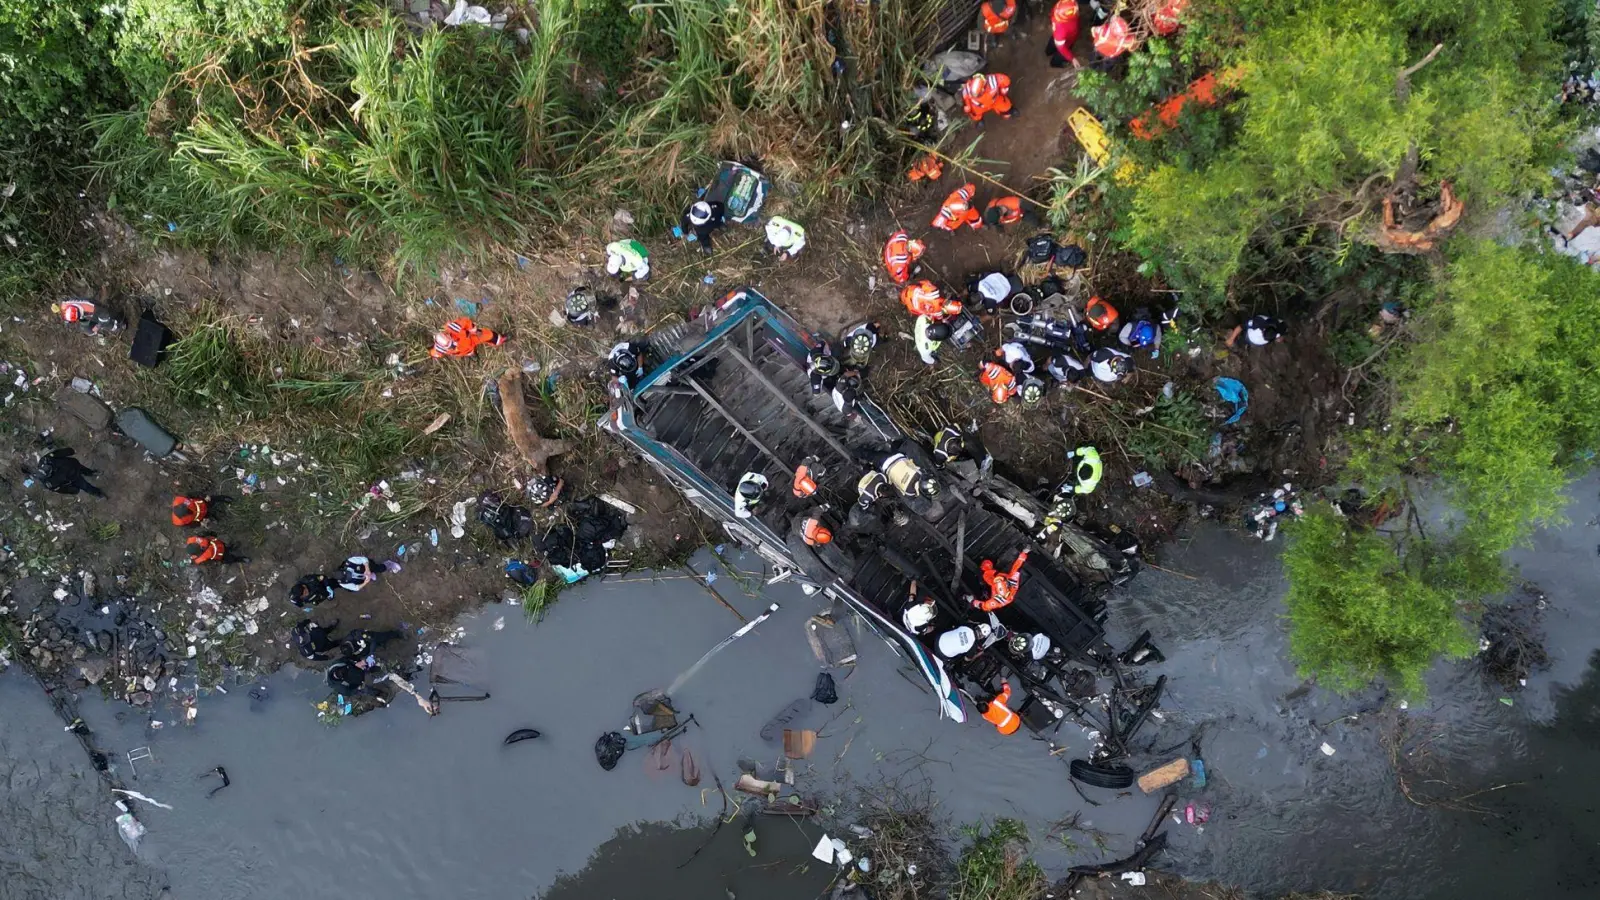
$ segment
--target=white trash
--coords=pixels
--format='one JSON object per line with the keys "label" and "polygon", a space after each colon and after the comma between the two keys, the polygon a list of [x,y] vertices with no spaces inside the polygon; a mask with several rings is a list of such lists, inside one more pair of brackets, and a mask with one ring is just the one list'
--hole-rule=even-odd
{"label": "white trash", "polygon": [[1335,748],[1327,743],[1325,742],[1321,744],[1320,749],[1323,754],[1332,757],[1336,752]]}
{"label": "white trash", "polygon": [[1146,876],[1144,872],[1140,871],[1130,871],[1119,874],[1120,879],[1126,881],[1132,886],[1145,886],[1146,882]]}
{"label": "white trash", "polygon": [[812,853],[813,857],[824,863],[830,864],[834,862],[835,850],[833,840],[824,835],[814,849]]}

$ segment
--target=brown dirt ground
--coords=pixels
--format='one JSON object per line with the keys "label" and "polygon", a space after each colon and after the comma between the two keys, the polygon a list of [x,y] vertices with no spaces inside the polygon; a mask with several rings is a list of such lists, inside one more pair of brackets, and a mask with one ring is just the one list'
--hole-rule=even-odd
{"label": "brown dirt ground", "polygon": [[[585,249],[549,247],[526,258],[463,263],[402,283],[322,259],[299,260],[266,254],[223,255],[152,245],[109,217],[95,223],[104,246],[92,284],[109,283],[130,320],[146,304],[180,335],[202,308],[220,309],[232,322],[260,339],[338,357],[384,341],[408,348],[417,373],[395,382],[456,399],[458,420],[444,429],[443,453],[412,461],[426,508],[403,523],[379,524],[353,507],[351,497],[325,495],[303,456],[276,467],[238,455],[242,443],[293,452],[297,437],[256,423],[218,422],[205,410],[160,406],[159,377],[127,362],[127,335],[95,339],[63,326],[44,308],[0,328],[0,355],[43,380],[0,416],[14,437],[0,462],[9,473],[33,450],[31,435],[48,429],[97,469],[109,499],[55,496],[8,478],[8,541],[27,531],[62,565],[110,570],[150,597],[188,595],[195,576],[238,604],[264,595],[273,603],[235,661],[271,667],[292,656],[285,633],[298,616],[283,597],[300,574],[331,570],[350,552],[388,560],[406,543],[405,569],[359,594],[342,594],[318,615],[369,628],[442,628],[459,612],[499,598],[508,586],[499,568],[509,552],[486,538],[470,507],[467,539],[448,537],[450,505],[492,488],[514,494],[526,469],[514,456],[480,385],[508,365],[537,362],[577,398],[576,413],[537,409],[547,435],[576,441],[580,449],[555,463],[574,497],[605,490],[642,507],[617,555],[648,564],[679,557],[701,544],[708,524],[617,445],[598,434],[582,408],[604,396],[601,369],[609,345],[749,283],[813,327],[832,332],[870,316],[884,324],[885,339],[868,380],[875,397],[907,426],[929,432],[944,424],[979,422],[989,448],[1026,483],[1053,484],[1065,475],[1064,450],[1087,441],[1106,451],[1106,481],[1083,511],[1092,522],[1130,527],[1150,545],[1168,537],[1189,511],[1156,490],[1134,490],[1128,479],[1148,465],[1121,448],[1115,422],[1150,404],[1168,379],[1208,397],[1211,377],[1231,374],[1252,388],[1251,424],[1301,426],[1259,438],[1251,454],[1275,474],[1316,472],[1342,413],[1334,367],[1314,334],[1298,334],[1286,345],[1217,357],[1217,335],[1193,333],[1194,355],[1167,353],[1121,385],[1053,394],[1040,408],[994,407],[976,383],[974,366],[1000,341],[993,321],[984,346],[946,354],[935,370],[920,365],[909,341],[910,324],[879,262],[882,243],[899,223],[930,238],[924,266],[952,286],[976,270],[1018,258],[1028,227],[944,235],[927,227],[943,195],[968,178],[953,170],[936,186],[902,185],[884,206],[813,216],[806,222],[812,246],[795,262],[778,263],[761,254],[761,230],[732,226],[718,237],[717,254],[701,257],[663,235],[638,234],[652,249],[655,274],[638,299],[591,331],[555,326],[550,319],[570,286],[602,262],[593,240]],[[992,69],[1012,75],[1016,116],[984,125],[978,155],[996,179],[1024,193],[1064,158],[1062,127],[1073,107],[1071,72],[1047,67],[1040,22],[994,52]],[[89,432],[47,399],[74,375],[90,377],[113,408],[142,402],[184,441],[189,463],[151,462],[125,438]],[[178,491],[229,493],[239,498],[217,521],[215,531],[254,561],[196,573],[185,564],[181,536],[166,522],[169,497]],[[512,341],[469,360],[429,361],[424,354],[432,331],[457,314],[456,299],[478,303],[480,323],[511,333]],[[1085,279],[1127,309],[1152,297],[1125,260],[1093,258]],[[46,536],[27,520],[44,509],[80,526]],[[243,497],[236,469],[261,474],[265,490]],[[117,535],[98,539],[90,523],[118,523]],[[425,538],[433,527],[442,535],[436,549]],[[980,180],[980,199],[998,193]]]}

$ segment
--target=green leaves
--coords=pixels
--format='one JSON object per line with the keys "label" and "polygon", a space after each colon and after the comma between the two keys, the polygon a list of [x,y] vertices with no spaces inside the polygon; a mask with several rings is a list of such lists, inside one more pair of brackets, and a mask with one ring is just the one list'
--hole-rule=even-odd
{"label": "green leaves", "polygon": [[1477,646],[1451,587],[1428,579],[1424,573],[1402,564],[1385,539],[1371,531],[1355,531],[1330,507],[1318,504],[1284,530],[1289,543],[1282,559],[1291,584],[1285,600],[1291,625],[1290,650],[1302,673],[1338,691],[1354,691],[1383,676],[1403,695],[1414,698],[1424,694],[1423,677],[1438,656],[1467,657]]}

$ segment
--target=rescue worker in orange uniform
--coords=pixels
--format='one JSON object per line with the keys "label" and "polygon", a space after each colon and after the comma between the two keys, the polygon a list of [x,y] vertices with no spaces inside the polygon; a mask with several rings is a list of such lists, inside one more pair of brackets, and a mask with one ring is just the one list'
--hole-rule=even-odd
{"label": "rescue worker in orange uniform", "polygon": [[826,473],[814,456],[808,456],[796,467],[792,488],[793,495],[798,498],[808,498],[817,493],[819,486],[816,479]]}
{"label": "rescue worker in orange uniform", "polygon": [[909,281],[913,266],[926,250],[924,242],[911,239],[906,231],[900,230],[891,235],[883,249],[883,262],[894,283],[904,285]]}
{"label": "rescue worker in orange uniform", "polygon": [[907,174],[908,181],[914,183],[925,179],[931,183],[940,179],[943,174],[943,164],[934,154],[930,153],[916,160]]}
{"label": "rescue worker in orange uniform", "polygon": [[193,565],[200,565],[213,562],[224,563],[247,563],[250,559],[229,553],[223,542],[215,536],[207,535],[203,536],[192,536],[187,539],[187,551]]}
{"label": "rescue worker in orange uniform", "polygon": [[963,110],[972,121],[981,123],[986,114],[992,112],[1005,120],[1011,117],[1012,103],[1009,97],[1010,78],[1007,74],[974,74],[962,87]]}
{"label": "rescue worker in orange uniform", "polygon": [[928,316],[931,320],[940,321],[959,315],[962,310],[962,303],[956,298],[946,299],[931,281],[924,279],[905,286],[901,292],[902,303],[913,316]]}
{"label": "rescue worker in orange uniform", "polygon": [[1098,296],[1090,298],[1085,310],[1085,314],[1088,324],[1097,331],[1104,332],[1114,327],[1119,319],[1119,314],[1113,306]]}
{"label": "rescue worker in orange uniform", "polygon": [[931,223],[932,227],[954,233],[964,226],[981,229],[981,216],[972,204],[976,188],[969,182],[957,189],[947,196]]}
{"label": "rescue worker in orange uniform", "polygon": [[1020,383],[1010,368],[992,359],[979,364],[979,380],[982,385],[989,389],[991,398],[996,404],[1003,404],[1020,393]]}
{"label": "rescue worker in orange uniform", "polygon": [[1075,68],[1082,67],[1072,51],[1072,46],[1079,34],[1079,17],[1078,0],[1058,0],[1051,11],[1052,31],[1047,44],[1047,53],[1052,67],[1060,68],[1070,64]]}
{"label": "rescue worker in orange uniform", "polygon": [[985,702],[979,704],[983,718],[995,726],[1000,734],[1005,735],[1013,734],[1019,729],[1021,722],[1020,717],[1007,706],[1011,696],[1011,687],[1008,681],[1002,687],[999,693]]}
{"label": "rescue worker in orange uniform", "polygon": [[505,336],[477,325],[471,318],[462,316],[452,320],[435,336],[430,355],[435,358],[453,357],[462,358],[472,356],[480,345],[496,346],[505,343]]}
{"label": "rescue worker in orange uniform", "polygon": [[1029,550],[1024,548],[1019,554],[1009,570],[1004,572],[997,569],[992,560],[985,560],[981,566],[981,578],[990,588],[990,598],[985,601],[974,600],[973,604],[977,609],[987,612],[991,612],[1004,608],[1014,601],[1020,582],[1019,574],[1029,555]]}
{"label": "rescue worker in orange uniform", "polygon": [[200,498],[193,498],[182,496],[174,496],[171,506],[171,520],[174,526],[183,527],[197,525],[205,521],[209,513],[212,498],[208,497]]}
{"label": "rescue worker in orange uniform", "polygon": [[831,543],[833,536],[831,530],[824,526],[820,518],[813,516],[806,518],[801,529],[803,540],[807,546],[816,547]]}
{"label": "rescue worker in orange uniform", "polygon": [[991,200],[986,206],[981,219],[985,225],[993,227],[1004,227],[1023,221],[1025,215],[1021,198],[1014,195],[1009,195]]}
{"label": "rescue worker in orange uniform", "polygon": [[980,7],[980,15],[983,29],[987,34],[998,36],[1006,33],[1014,22],[1017,12],[1016,0],[985,0]]}

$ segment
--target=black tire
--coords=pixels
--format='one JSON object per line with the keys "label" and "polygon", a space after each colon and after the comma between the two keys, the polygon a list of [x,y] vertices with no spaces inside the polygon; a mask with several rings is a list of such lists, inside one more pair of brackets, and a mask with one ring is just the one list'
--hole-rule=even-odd
{"label": "black tire", "polygon": [[1095,765],[1083,759],[1075,759],[1070,762],[1069,769],[1072,778],[1090,786],[1115,790],[1125,789],[1133,786],[1135,775],[1132,769],[1125,766],[1107,766]]}

